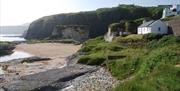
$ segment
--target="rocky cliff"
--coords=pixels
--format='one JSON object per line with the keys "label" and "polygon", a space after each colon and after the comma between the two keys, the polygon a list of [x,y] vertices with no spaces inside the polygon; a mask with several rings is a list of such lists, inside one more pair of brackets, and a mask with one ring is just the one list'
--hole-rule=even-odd
{"label": "rocky cliff", "polygon": [[53,31],[56,27],[58,25],[84,25],[89,26],[89,37],[91,38],[103,35],[108,31],[108,28],[109,24],[120,21],[121,20],[132,20],[145,17],[150,17],[154,19],[157,19],[161,17],[162,9],[161,9],[157,7],[145,7],[130,5],[119,5],[118,7],[108,8],[104,8],[98,9],[94,11],[83,12],[75,13],[60,14],[48,16],[43,17],[31,23],[27,32],[26,39],[43,39],[48,37],[51,36],[51,35]]}
{"label": "rocky cliff", "polygon": [[[55,28],[56,30],[56,26],[61,25],[85,25],[89,26],[89,31],[86,32],[89,32],[89,36],[92,37],[96,37],[96,36],[104,34],[105,32],[98,31],[94,31],[97,30],[95,29],[102,30],[102,29],[101,25],[103,24],[98,23],[98,18],[97,20],[96,13],[95,15],[92,11],[92,13],[88,13],[91,17],[88,17],[87,13],[82,13],[81,14],[80,16],[79,13],[75,14],[63,14],[48,16],[41,18],[31,23],[29,28],[27,32],[27,34],[25,38],[28,39],[43,39],[51,36],[51,35]],[[82,14],[82,16],[86,16],[85,17],[81,17]],[[95,19],[92,19],[93,18]],[[92,21],[93,20],[95,21]],[[93,22],[95,23],[92,23]],[[98,26],[99,25],[101,26]]]}
{"label": "rocky cliff", "polygon": [[70,39],[80,42],[82,42],[88,39],[89,37],[89,27],[85,25],[60,25],[56,26],[52,33],[53,34],[49,37],[51,38],[66,39]]}

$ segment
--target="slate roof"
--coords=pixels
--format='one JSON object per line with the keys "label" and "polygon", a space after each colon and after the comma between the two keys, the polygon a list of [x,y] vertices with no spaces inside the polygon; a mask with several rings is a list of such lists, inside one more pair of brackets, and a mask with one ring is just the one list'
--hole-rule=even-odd
{"label": "slate roof", "polygon": [[157,21],[152,20],[148,22],[146,22],[144,23],[139,26],[139,28],[144,27],[149,27],[150,26],[155,22]]}

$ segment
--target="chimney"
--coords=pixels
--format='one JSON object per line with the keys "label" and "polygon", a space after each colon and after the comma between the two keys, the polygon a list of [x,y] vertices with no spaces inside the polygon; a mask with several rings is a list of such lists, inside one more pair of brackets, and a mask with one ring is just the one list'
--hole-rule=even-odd
{"label": "chimney", "polygon": [[148,21],[145,19],[144,18],[143,23],[146,23]]}

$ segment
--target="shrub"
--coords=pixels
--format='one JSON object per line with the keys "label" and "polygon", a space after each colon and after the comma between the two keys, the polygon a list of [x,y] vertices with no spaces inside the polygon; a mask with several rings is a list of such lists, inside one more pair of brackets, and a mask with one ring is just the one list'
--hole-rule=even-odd
{"label": "shrub", "polygon": [[85,56],[81,57],[78,61],[78,63],[85,64],[87,64],[88,60],[90,60],[89,56]]}
{"label": "shrub", "polygon": [[96,53],[94,54],[86,55],[82,57],[78,60],[78,63],[90,65],[101,65],[103,62],[104,64],[104,62],[106,59],[103,54],[104,53]]}
{"label": "shrub", "polygon": [[79,52],[89,52],[96,46],[91,45],[89,46],[85,46],[80,49]]}
{"label": "shrub", "polygon": [[146,34],[143,36],[143,40],[144,39],[147,41],[157,40],[161,38],[162,38],[163,35],[154,33],[148,33],[150,34]]}
{"label": "shrub", "polygon": [[113,23],[109,25],[109,29],[110,28],[112,32],[118,32],[119,30],[120,29],[124,31],[125,29],[125,21],[121,21],[118,23]]}
{"label": "shrub", "polygon": [[163,36],[161,39],[157,40],[156,39],[151,41],[147,43],[146,47],[149,48],[163,47],[166,46],[171,45],[175,45],[179,43],[180,43],[180,37],[176,37],[172,35],[166,35],[168,36]]}

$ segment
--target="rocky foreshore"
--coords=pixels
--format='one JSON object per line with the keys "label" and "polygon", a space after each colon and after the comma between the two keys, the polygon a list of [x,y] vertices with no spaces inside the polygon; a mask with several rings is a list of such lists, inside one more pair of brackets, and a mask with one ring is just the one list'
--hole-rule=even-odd
{"label": "rocky foreshore", "polygon": [[0,42],[0,56],[8,55],[9,54],[13,53],[13,51],[11,50],[15,49],[15,44],[13,43],[4,42]]}
{"label": "rocky foreshore", "polygon": [[81,76],[77,78],[72,81],[72,85],[71,88],[70,88],[64,91],[106,91],[110,90],[110,89],[118,84],[118,82],[115,78],[114,79],[111,75],[107,70],[102,67],[99,68],[99,69],[91,73],[89,73],[85,75]]}
{"label": "rocky foreshore", "polygon": [[4,76],[7,80],[8,76],[6,75],[2,75],[1,77],[1,81],[0,86],[2,91],[106,91],[117,84],[118,82],[116,79],[111,76],[111,74],[102,67],[98,66],[90,66],[86,65],[76,64],[76,62],[79,58],[80,54],[78,53],[75,54],[67,58],[66,62],[66,66],[62,68],[54,69],[30,75],[20,77],[18,74],[13,76],[13,78],[10,77],[8,78],[12,80],[8,82],[3,82],[3,80]]}

